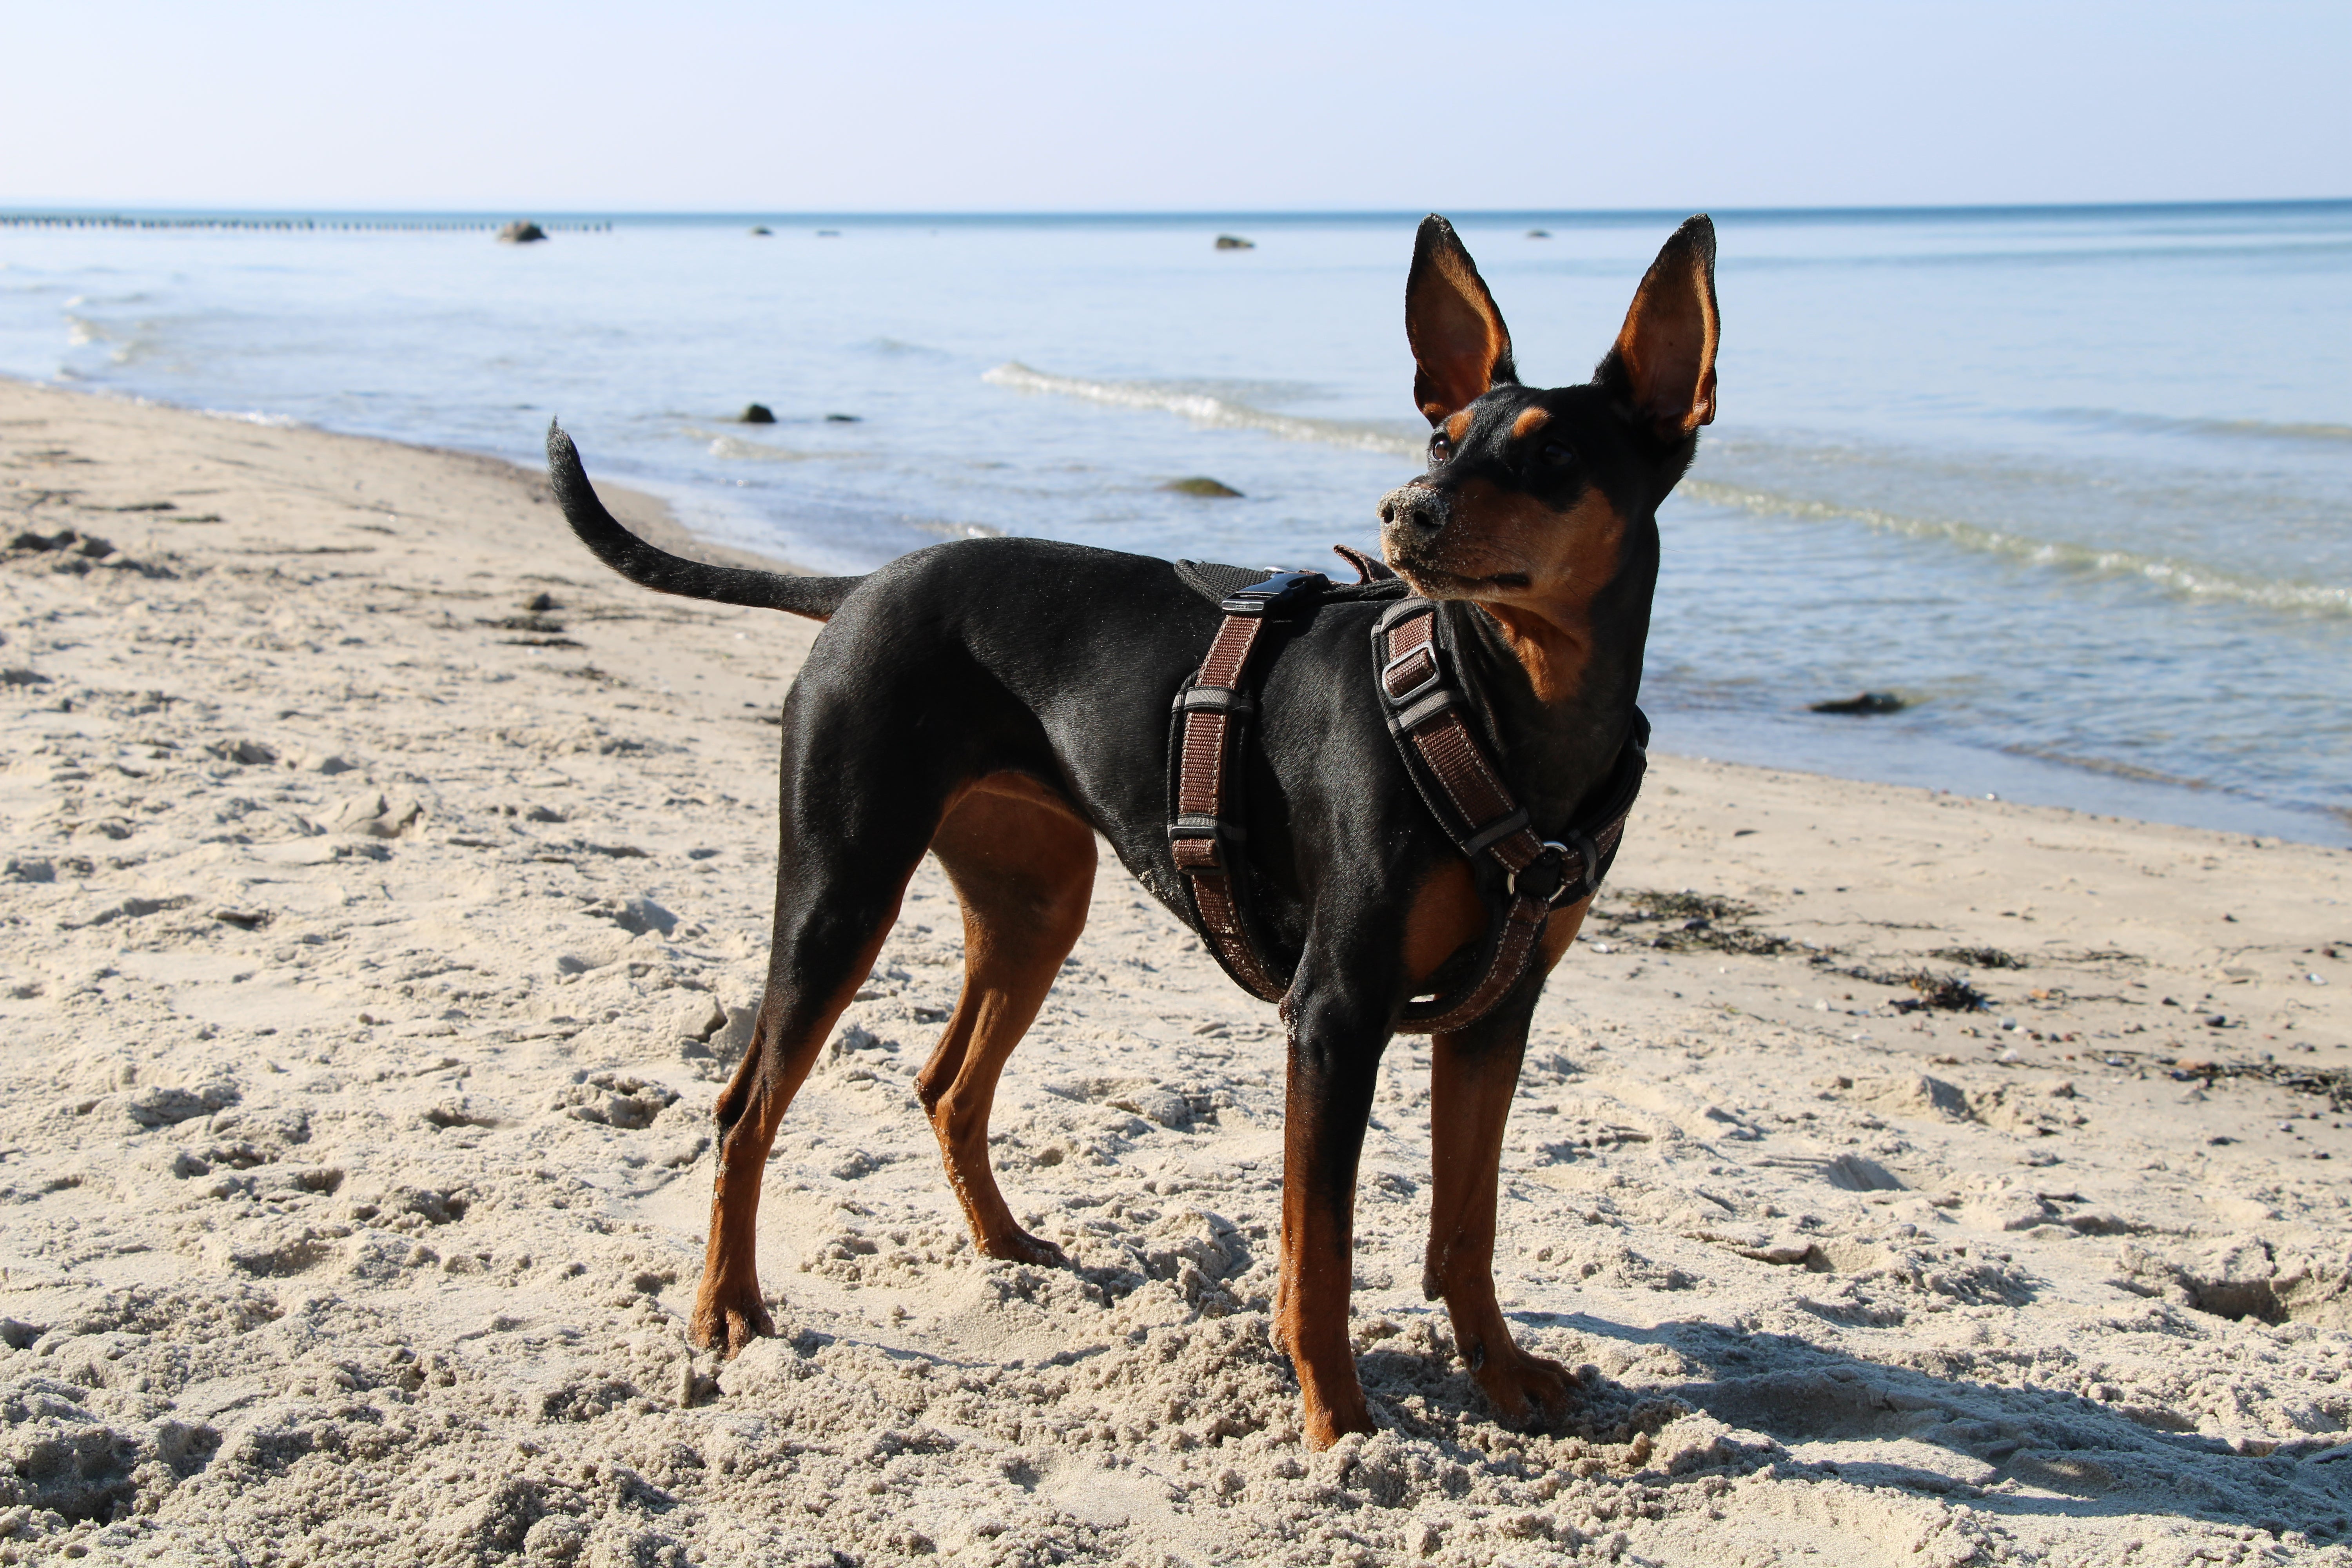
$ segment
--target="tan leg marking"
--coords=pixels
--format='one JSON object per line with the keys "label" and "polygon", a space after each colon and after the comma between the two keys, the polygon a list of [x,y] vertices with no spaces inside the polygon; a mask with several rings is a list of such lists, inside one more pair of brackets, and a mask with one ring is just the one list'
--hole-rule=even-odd
{"label": "tan leg marking", "polygon": [[916,1080],[976,1248],[983,1256],[1053,1266],[1066,1262],[1059,1247],[1028,1234],[1015,1223],[992,1174],[988,1151],[988,1122],[999,1075],[1045,999],[1087,921],[1097,859],[1094,831],[1058,796],[1024,775],[1003,773],[981,779],[951,805],[932,842],[963,907],[967,973],[959,1003],[935,1051]]}

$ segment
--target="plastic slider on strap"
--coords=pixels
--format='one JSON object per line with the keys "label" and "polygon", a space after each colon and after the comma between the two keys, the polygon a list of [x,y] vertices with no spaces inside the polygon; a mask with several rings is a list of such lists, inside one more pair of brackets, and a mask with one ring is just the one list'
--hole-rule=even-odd
{"label": "plastic slider on strap", "polygon": [[1387,723],[1392,733],[1408,734],[1445,713],[1467,706],[1461,692],[1442,687],[1412,705],[1388,717]]}
{"label": "plastic slider on strap", "polygon": [[1221,602],[1220,610],[1230,616],[1263,616],[1318,594],[1328,583],[1328,577],[1320,572],[1298,570],[1274,573],[1260,582],[1241,589]]}
{"label": "plastic slider on strap", "polygon": [[1182,870],[1225,869],[1224,847],[1227,843],[1237,845],[1246,841],[1246,829],[1243,825],[1211,816],[1188,814],[1177,816],[1170,825],[1168,834],[1177,866]]}
{"label": "plastic slider on strap", "polygon": [[1524,807],[1514,810],[1462,842],[1460,847],[1464,855],[1473,858],[1528,827],[1531,819]]}
{"label": "plastic slider on strap", "polygon": [[1176,712],[1207,711],[1230,714],[1235,717],[1248,717],[1255,714],[1256,705],[1253,694],[1230,688],[1213,686],[1193,686],[1179,692],[1172,705]]}

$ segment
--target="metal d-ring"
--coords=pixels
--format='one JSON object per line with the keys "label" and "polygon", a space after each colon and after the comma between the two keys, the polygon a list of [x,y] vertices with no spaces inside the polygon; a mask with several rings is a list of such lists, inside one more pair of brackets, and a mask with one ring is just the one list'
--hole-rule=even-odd
{"label": "metal d-ring", "polygon": [[[1583,873],[1576,884],[1571,885],[1563,875],[1559,886],[1547,900],[1547,908],[1558,908],[1574,885],[1580,892],[1591,890],[1591,881],[1595,865],[1595,847],[1588,836],[1579,833],[1571,835],[1579,841],[1576,849],[1572,851],[1570,846],[1558,841],[1541,841],[1540,847],[1545,850],[1557,851],[1563,864],[1571,852],[1580,853]],[[1507,892],[1511,896],[1517,897],[1517,871],[1506,875]]]}

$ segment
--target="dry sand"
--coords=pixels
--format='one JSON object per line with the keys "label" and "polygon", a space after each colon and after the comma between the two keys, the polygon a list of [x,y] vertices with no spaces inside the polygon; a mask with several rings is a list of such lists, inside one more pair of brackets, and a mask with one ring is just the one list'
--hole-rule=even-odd
{"label": "dry sand", "polygon": [[[959,920],[929,868],[842,1035],[789,1117],[767,1187],[761,1259],[782,1335],[719,1367],[684,1342],[709,1182],[707,1117],[764,963],[777,706],[814,628],[781,618],[654,598],[602,572],[572,542],[533,478],[493,462],[0,384],[0,534],[99,534],[113,545],[2,551],[0,1051],[0,1557],[216,1563],[2352,1563],[2352,1243],[2339,1177],[2352,1160],[2333,1087],[2352,1063],[2352,859],[2330,850],[1663,757],[1602,909],[1543,1004],[1507,1153],[1499,1286],[1525,1338],[1588,1373],[1573,1431],[1515,1435],[1490,1418],[1418,1288],[1427,1143],[1423,1044],[1395,1044],[1363,1163],[1355,1326],[1380,1434],[1305,1454],[1287,1363],[1268,1346],[1284,1051],[1272,1022],[1114,868],[1098,883],[1093,925],[1005,1081],[994,1152],[1017,1214],[1075,1254],[1074,1273],[974,1260],[909,1084],[959,983]],[[1919,967],[1980,986],[1990,1011],[1910,1010]]]}

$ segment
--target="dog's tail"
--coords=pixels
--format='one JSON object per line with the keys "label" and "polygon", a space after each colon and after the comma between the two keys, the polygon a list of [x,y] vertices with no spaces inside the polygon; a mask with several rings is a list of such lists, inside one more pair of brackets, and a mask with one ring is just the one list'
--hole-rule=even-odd
{"label": "dog's tail", "polygon": [[603,563],[632,581],[656,591],[745,606],[778,610],[819,620],[828,620],[862,578],[805,576],[703,563],[671,554],[630,533],[602,504],[589,481],[571,437],[552,422],[548,436],[549,473],[553,494],[574,532]]}

